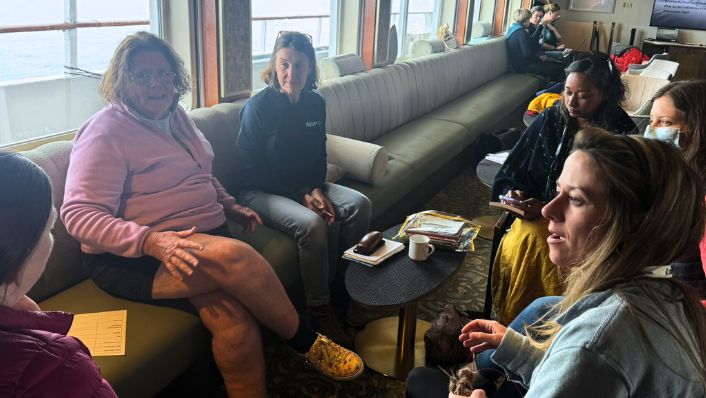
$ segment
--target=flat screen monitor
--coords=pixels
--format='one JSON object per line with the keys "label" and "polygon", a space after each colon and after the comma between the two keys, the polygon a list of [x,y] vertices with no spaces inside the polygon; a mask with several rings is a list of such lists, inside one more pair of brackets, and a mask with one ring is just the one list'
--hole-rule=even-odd
{"label": "flat screen monitor", "polygon": [[659,0],[655,0],[650,22],[651,26],[671,28],[706,30],[706,2],[700,1]]}

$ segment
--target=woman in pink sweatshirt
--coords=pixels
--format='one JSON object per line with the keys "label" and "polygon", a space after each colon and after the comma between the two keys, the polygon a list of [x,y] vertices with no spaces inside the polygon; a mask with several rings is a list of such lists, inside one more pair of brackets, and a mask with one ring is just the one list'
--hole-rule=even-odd
{"label": "woman in pink sweatshirt", "polygon": [[261,223],[260,217],[251,209],[238,205],[212,174],[213,151],[209,143],[178,104],[180,97],[189,90],[189,80],[181,59],[165,41],[149,33],[140,32],[124,39],[117,49],[101,83],[100,92],[108,105],[88,120],[77,133],[70,160],[61,215],[68,232],[81,243],[86,268],[97,285],[115,296],[158,305],[190,304],[213,335],[213,353],[230,396],[265,397],[265,365],[259,328],[260,323],[283,337],[319,371],[335,379],[350,379],[362,374],[363,363],[356,354],[337,345],[299,321],[299,316],[268,262],[250,246],[229,236],[226,217],[252,231]]}
{"label": "woman in pink sweatshirt", "polygon": [[26,294],[42,275],[53,246],[52,228],[57,217],[53,207],[51,186],[47,175],[35,164],[18,154],[0,152],[0,211],[0,309],[0,388],[0,397],[42,397],[61,396],[81,398],[93,397],[98,398],[116,397],[115,393],[91,358],[90,352],[78,339],[66,335],[73,321],[73,314],[61,312],[43,312]]}

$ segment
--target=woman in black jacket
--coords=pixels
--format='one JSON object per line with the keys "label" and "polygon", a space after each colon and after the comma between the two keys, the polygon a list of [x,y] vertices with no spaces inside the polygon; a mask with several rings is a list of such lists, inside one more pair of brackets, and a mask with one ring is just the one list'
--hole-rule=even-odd
{"label": "woman in black jacket", "polygon": [[530,24],[531,12],[526,9],[517,9],[513,15],[515,23],[512,24],[506,33],[509,61],[511,65],[516,71],[524,73],[530,73],[544,76],[553,81],[562,81],[564,77],[563,67],[561,63],[546,56],[536,40],[531,37],[527,30]]}

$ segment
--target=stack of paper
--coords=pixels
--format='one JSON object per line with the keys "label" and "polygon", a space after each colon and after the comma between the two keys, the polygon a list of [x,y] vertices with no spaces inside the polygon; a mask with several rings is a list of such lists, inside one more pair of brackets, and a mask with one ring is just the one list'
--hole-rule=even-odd
{"label": "stack of paper", "polygon": [[509,151],[503,151],[505,152],[492,153],[485,156],[485,159],[499,164],[504,164],[509,154]]}
{"label": "stack of paper", "polygon": [[350,248],[343,253],[343,258],[361,263],[368,266],[376,266],[378,265],[393,255],[403,250],[405,246],[403,243],[394,241],[388,239],[384,239],[384,244],[370,255],[364,255],[356,253],[354,251],[355,246]]}
{"label": "stack of paper", "polygon": [[456,247],[460,240],[465,225],[464,221],[450,219],[441,217],[435,214],[425,213],[423,212],[416,215],[404,228],[404,232],[408,235],[419,234],[428,236],[433,243],[447,245],[445,246]]}

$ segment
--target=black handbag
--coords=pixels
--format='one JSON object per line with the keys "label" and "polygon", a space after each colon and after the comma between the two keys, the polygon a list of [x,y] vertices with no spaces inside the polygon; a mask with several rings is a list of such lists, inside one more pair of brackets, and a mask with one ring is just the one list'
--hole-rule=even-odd
{"label": "black handbag", "polygon": [[462,327],[471,320],[470,318],[456,310],[453,305],[447,304],[432,322],[430,329],[425,332],[424,337],[427,363],[435,365],[451,365],[469,361],[470,353],[469,349],[464,347],[458,338]]}

